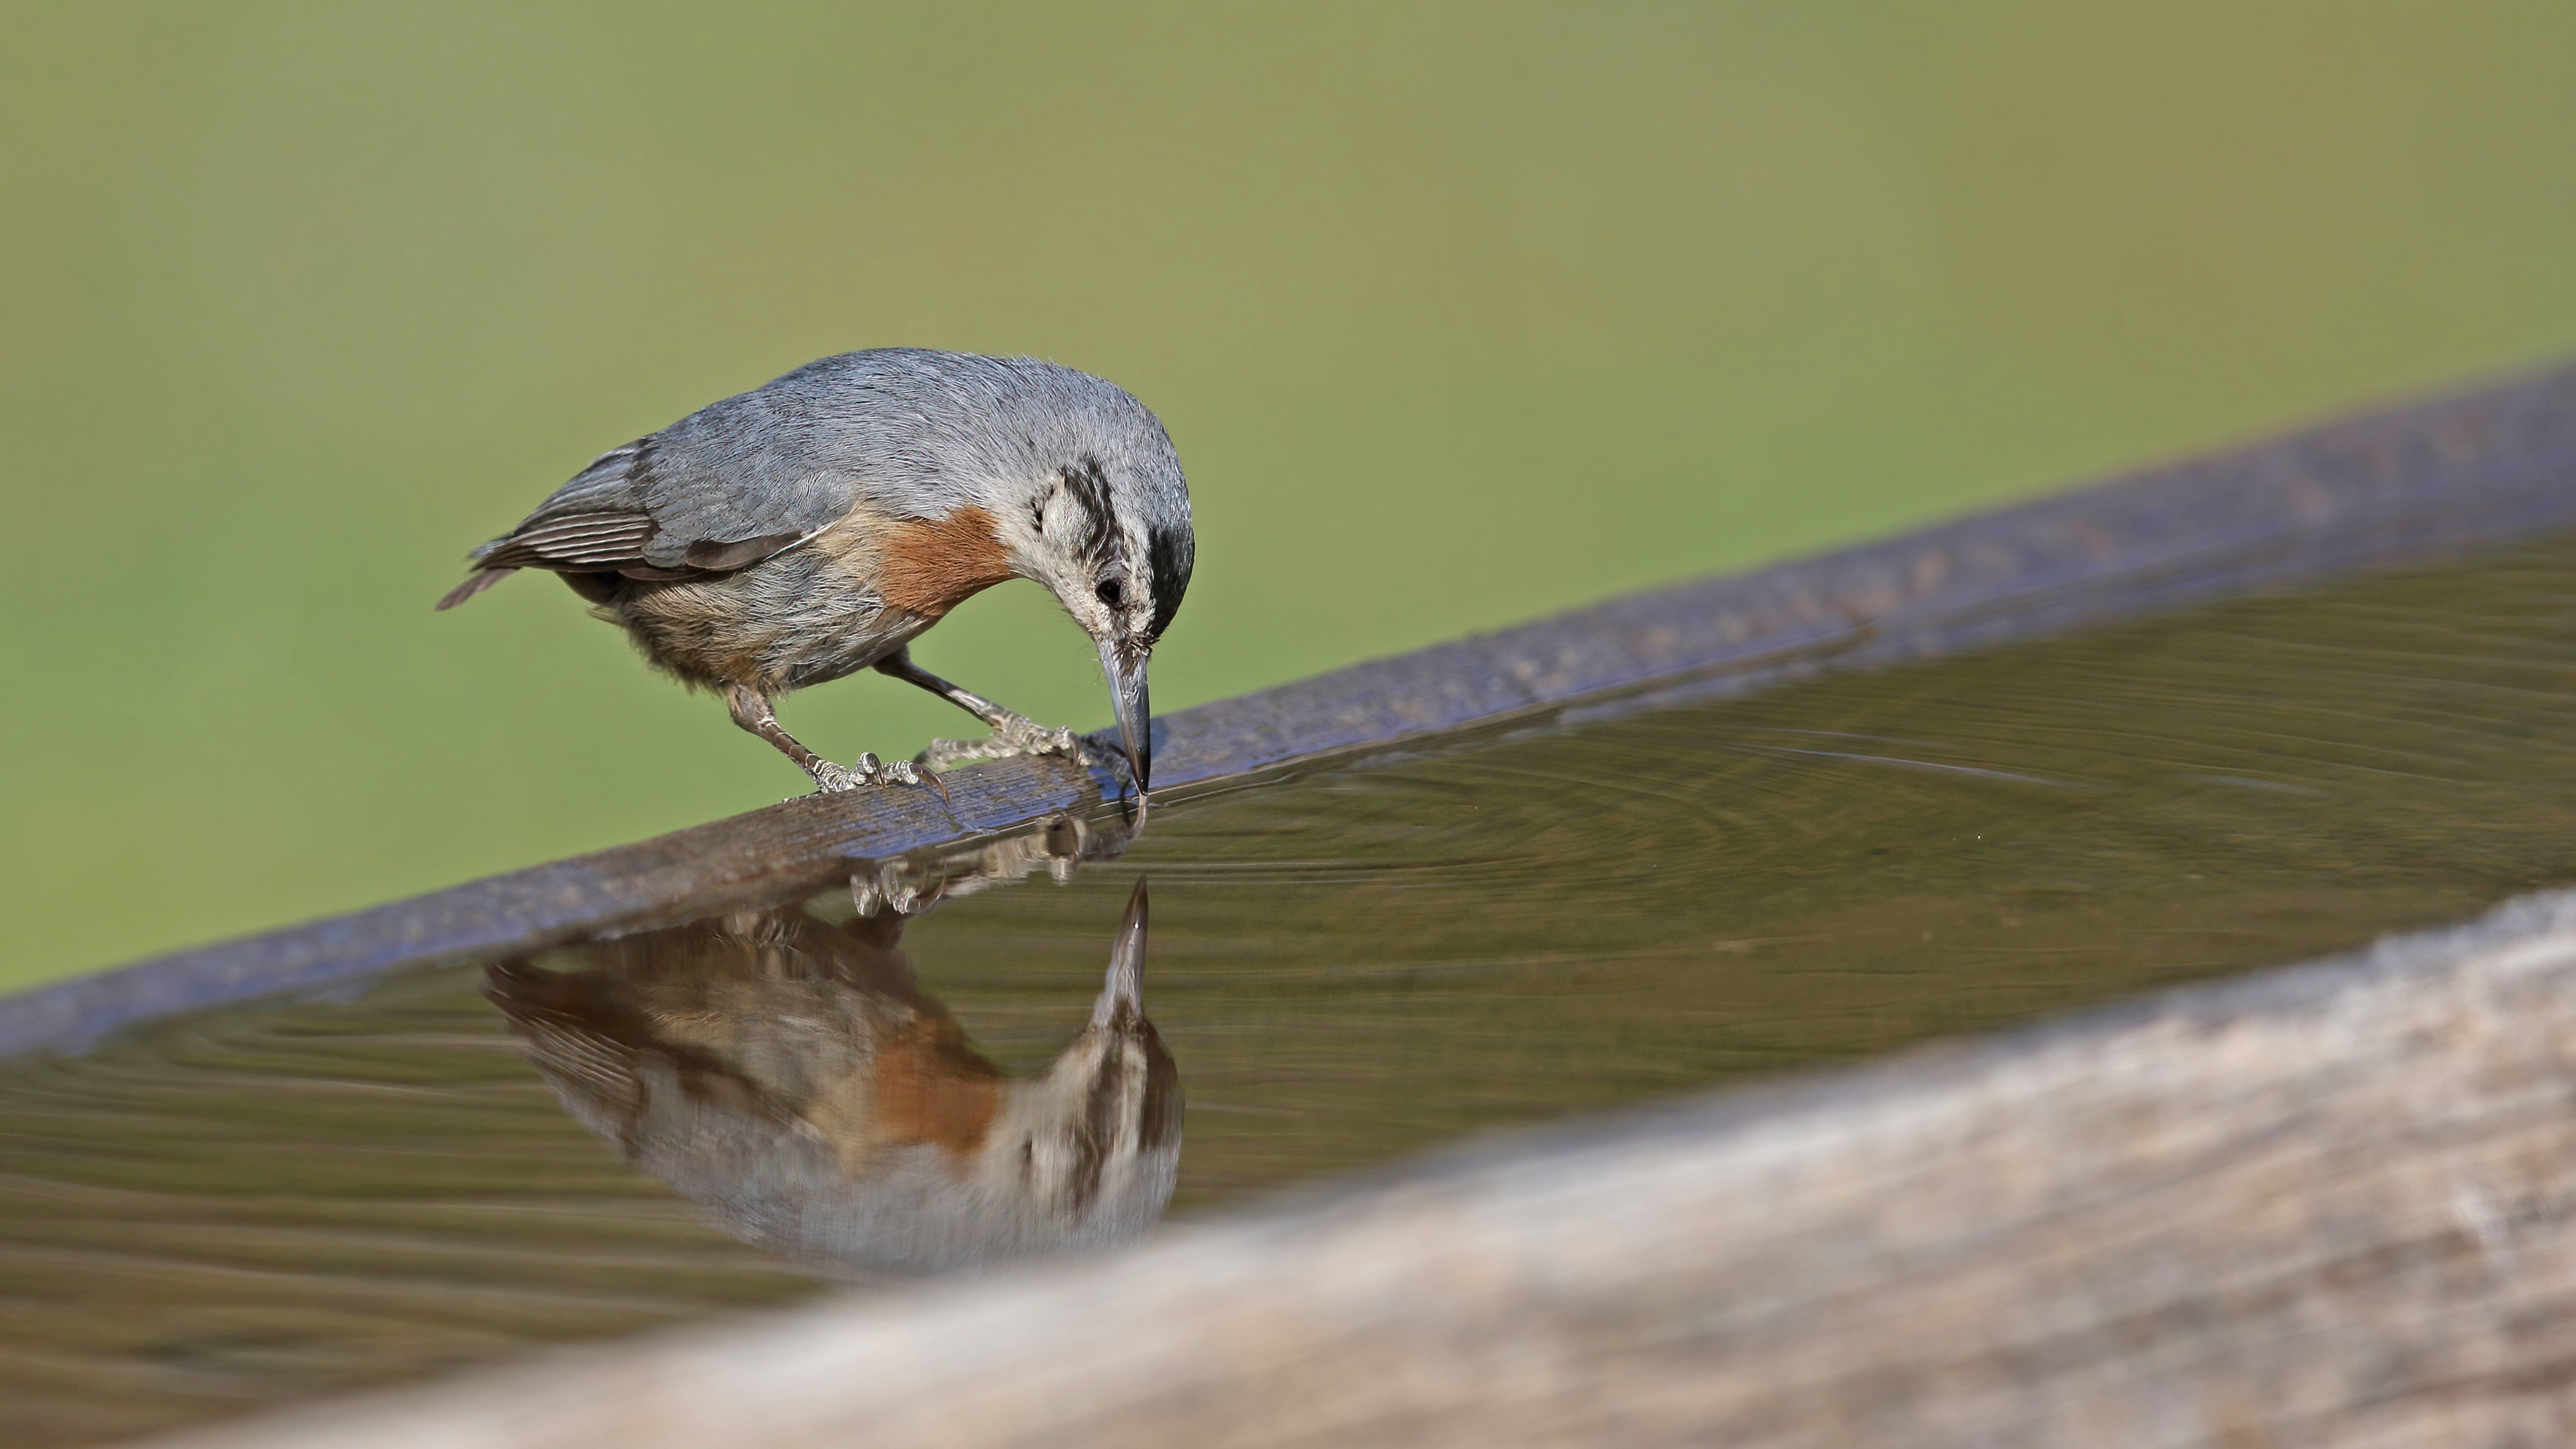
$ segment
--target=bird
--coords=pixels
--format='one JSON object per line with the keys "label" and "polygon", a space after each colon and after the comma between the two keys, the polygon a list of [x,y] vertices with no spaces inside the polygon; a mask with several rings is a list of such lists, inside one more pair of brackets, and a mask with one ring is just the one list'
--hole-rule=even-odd
{"label": "bird", "polygon": [[[598,456],[508,533],[469,552],[470,574],[435,606],[449,610],[522,568],[553,571],[664,674],[724,698],[734,722],[796,761],[822,792],[922,781],[921,770],[1016,754],[1080,755],[1073,731],[1048,728],[914,665],[908,644],[975,592],[1017,577],[1044,585],[1093,640],[1110,689],[1125,761],[1140,803],[1150,783],[1148,658],[1180,607],[1196,558],[1190,499],[1176,450],[1158,417],[1110,381],[1046,361],[915,348],[876,348],[823,357]],[[932,692],[986,723],[986,741],[939,741],[910,763],[863,754],[853,769],[821,757],[779,726],[773,704],[782,693],[872,669]]]}
{"label": "bird", "polygon": [[728,1234],[839,1274],[924,1273],[1132,1240],[1161,1217],[1175,1188],[1185,1106],[1177,1065],[1145,1013],[1142,990],[1149,896],[1141,877],[1130,894],[1089,1019],[1051,1062],[1031,1076],[1012,1077],[973,1049],[949,1008],[922,990],[900,943],[906,915],[882,903],[850,919],[797,902],[575,945],[544,957],[487,964],[484,989],[561,1105],[637,1167],[671,1184]]}

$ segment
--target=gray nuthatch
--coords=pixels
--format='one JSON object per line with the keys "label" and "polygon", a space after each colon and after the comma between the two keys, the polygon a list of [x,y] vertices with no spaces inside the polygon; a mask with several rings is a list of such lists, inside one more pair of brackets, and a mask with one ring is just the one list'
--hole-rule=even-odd
{"label": "gray nuthatch", "polygon": [[606,620],[622,625],[651,663],[688,685],[722,693],[736,723],[795,759],[825,791],[920,778],[911,765],[863,755],[855,770],[821,758],[777,724],[774,696],[871,668],[934,692],[987,723],[989,741],[937,743],[920,758],[928,766],[1016,753],[1075,753],[1071,730],[1050,730],[912,665],[906,645],[971,594],[1016,576],[1042,583],[1096,642],[1139,796],[1149,783],[1147,657],[1179,608],[1194,562],[1194,535],[1183,473],[1168,435],[1151,411],[1113,383],[1049,363],[917,349],[876,349],[822,358],[599,457],[507,535],[471,551],[475,571],[437,605],[451,608],[521,567],[555,571]]}

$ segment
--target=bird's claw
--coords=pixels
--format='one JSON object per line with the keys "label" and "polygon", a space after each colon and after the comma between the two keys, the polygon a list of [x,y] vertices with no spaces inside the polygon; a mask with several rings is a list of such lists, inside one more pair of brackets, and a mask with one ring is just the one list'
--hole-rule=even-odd
{"label": "bird's claw", "polygon": [[882,785],[919,785],[927,783],[912,761],[882,761],[872,753],[862,753],[854,767],[844,767],[829,761],[819,761],[812,769],[820,793],[831,793]]}
{"label": "bird's claw", "polygon": [[939,771],[972,761],[1043,755],[1056,755],[1078,758],[1079,739],[1071,728],[1050,729],[1016,714],[995,725],[990,735],[980,740],[966,741],[935,739],[912,762],[924,770]]}

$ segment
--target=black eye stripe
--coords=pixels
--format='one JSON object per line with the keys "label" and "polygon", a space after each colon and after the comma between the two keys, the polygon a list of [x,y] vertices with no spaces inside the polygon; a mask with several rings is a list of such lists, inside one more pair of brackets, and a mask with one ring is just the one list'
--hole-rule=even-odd
{"label": "black eye stripe", "polygon": [[1080,534],[1074,541],[1074,550],[1098,563],[1106,563],[1116,552],[1118,536],[1112,511],[1109,486],[1098,458],[1084,457],[1065,469],[1062,476],[1065,487],[1080,509]]}

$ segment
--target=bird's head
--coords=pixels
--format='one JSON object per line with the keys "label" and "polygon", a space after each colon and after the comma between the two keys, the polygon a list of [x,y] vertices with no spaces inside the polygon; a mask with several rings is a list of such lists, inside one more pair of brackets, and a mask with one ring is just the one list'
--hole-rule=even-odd
{"label": "bird's head", "polygon": [[1191,577],[1195,547],[1189,500],[1178,459],[1159,421],[1122,391],[1113,406],[1080,410],[1061,447],[1046,450],[1016,517],[1005,516],[1004,537],[1011,540],[1014,570],[1046,586],[1095,643],[1108,681],[1125,750],[1140,796],[1148,786],[1151,756],[1147,659],[1176,614]]}

